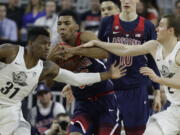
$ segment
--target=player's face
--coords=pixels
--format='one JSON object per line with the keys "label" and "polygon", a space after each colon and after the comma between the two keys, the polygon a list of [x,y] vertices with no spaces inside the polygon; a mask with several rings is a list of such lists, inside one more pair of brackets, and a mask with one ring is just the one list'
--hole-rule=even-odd
{"label": "player's face", "polygon": [[67,41],[72,38],[72,35],[77,32],[78,28],[79,30],[78,23],[77,25],[72,16],[60,16],[58,20],[58,32],[60,35],[63,41]]}
{"label": "player's face", "polygon": [[122,12],[129,12],[136,11],[136,4],[140,1],[138,0],[120,0],[122,9]]}
{"label": "player's face", "polygon": [[157,35],[157,40],[161,42],[164,41],[166,41],[170,35],[169,34],[168,24],[168,20],[166,18],[162,18],[160,21],[160,22],[157,28],[156,27]]}
{"label": "player's face", "polygon": [[113,2],[109,1],[106,1],[102,3],[101,6],[101,15],[102,17],[109,16],[116,14],[120,13],[119,12],[119,9],[118,8]]}
{"label": "player's face", "polygon": [[46,36],[42,35],[38,36],[35,40],[35,41],[32,42],[33,50],[33,51],[36,56],[37,57],[43,60],[46,60],[47,57],[49,52],[50,44],[50,38]]}

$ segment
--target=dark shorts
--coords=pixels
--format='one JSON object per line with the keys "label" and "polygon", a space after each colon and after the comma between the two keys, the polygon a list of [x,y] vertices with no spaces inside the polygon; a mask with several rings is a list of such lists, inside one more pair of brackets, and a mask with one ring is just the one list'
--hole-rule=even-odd
{"label": "dark shorts", "polygon": [[149,113],[149,106],[148,95],[147,86],[142,86],[144,87],[128,90],[118,91],[116,92],[118,104],[118,107],[121,113],[120,116],[120,120],[123,121],[124,126],[127,135],[142,135],[146,127],[146,124],[150,114]]}
{"label": "dark shorts", "polygon": [[118,135],[120,134],[119,117],[119,111],[117,107],[117,103],[116,96],[113,94],[109,94],[111,95],[106,95],[94,101],[86,100],[77,101],[76,100],[74,113],[71,120],[71,124],[69,128],[69,131],[72,132],[78,132],[84,135],[93,135],[91,134],[100,135],[110,135],[110,134],[114,135]]}

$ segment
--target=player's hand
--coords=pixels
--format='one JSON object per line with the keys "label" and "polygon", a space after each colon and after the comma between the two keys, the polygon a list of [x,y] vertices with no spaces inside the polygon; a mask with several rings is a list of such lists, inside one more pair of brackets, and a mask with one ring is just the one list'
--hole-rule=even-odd
{"label": "player's hand", "polygon": [[160,111],[162,106],[161,101],[161,99],[160,90],[156,91],[156,94],[154,95],[153,108],[154,111],[159,112]]}
{"label": "player's hand", "polygon": [[122,77],[126,75],[127,69],[126,71],[125,66],[120,66],[120,64],[117,65],[115,61],[111,66],[109,70],[109,71],[111,75],[111,79],[117,79]]}
{"label": "player's hand", "polygon": [[72,57],[73,57],[73,55],[71,51],[72,49],[69,47],[63,46],[63,48],[60,55],[61,55],[63,60],[66,60]]}
{"label": "player's hand", "polygon": [[51,48],[49,53],[47,59],[54,61],[56,61],[62,58],[61,54],[60,56],[62,50],[64,49],[59,46],[61,45],[54,45],[56,46],[52,46],[52,48]]}
{"label": "player's hand", "polygon": [[66,85],[63,89],[61,93],[62,96],[66,98],[68,104],[71,104],[74,100],[74,98],[71,87],[70,85]]}
{"label": "player's hand", "polygon": [[153,81],[158,83],[160,81],[160,77],[157,75],[155,73],[151,68],[146,67],[142,67],[141,69],[140,67],[140,73],[146,76],[147,76]]}

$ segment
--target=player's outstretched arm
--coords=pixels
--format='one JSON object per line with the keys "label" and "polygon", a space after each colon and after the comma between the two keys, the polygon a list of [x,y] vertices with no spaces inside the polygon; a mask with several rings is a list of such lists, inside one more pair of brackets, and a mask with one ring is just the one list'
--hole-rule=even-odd
{"label": "player's outstretched arm", "polygon": [[50,79],[50,78],[56,81],[66,83],[75,86],[79,86],[91,84],[105,80],[110,79],[116,79],[121,77],[125,75],[126,69],[125,71],[124,67],[120,67],[118,64],[116,67],[114,63],[109,70],[110,71],[99,73],[74,73],[70,71],[60,68],[59,67],[59,66],[54,63],[50,61],[46,61],[45,63],[44,61],[44,68],[42,73],[40,77],[40,80]]}
{"label": "player's outstretched arm", "polygon": [[[51,52],[52,52],[52,55],[49,56],[50,60],[53,60],[53,56],[55,60],[55,57],[57,56],[62,59],[66,59],[65,60],[70,58],[71,57],[75,55],[84,56],[94,58],[107,58],[109,55],[109,53],[105,50],[101,48],[96,47],[88,48],[83,48],[78,46],[76,47],[69,47],[57,45],[57,46],[53,48]],[[83,32],[81,32],[80,36],[81,44],[86,43],[93,40],[97,40],[97,38],[95,34],[91,32],[87,31]],[[56,53],[57,55],[55,55]]]}
{"label": "player's outstretched arm", "polygon": [[96,40],[92,40],[94,41],[91,41],[83,45],[83,47],[89,47],[96,46],[104,49],[116,55],[121,56],[133,56],[142,55],[150,53],[152,53],[153,50],[156,49],[158,42],[154,40],[149,41],[145,43],[142,45],[128,45],[117,43],[109,43]]}
{"label": "player's outstretched arm", "polygon": [[[96,47],[88,48],[76,47],[74,47],[70,49],[70,53],[74,55],[78,55],[83,56],[94,58],[101,58],[99,59],[107,58],[109,55],[109,53],[105,50],[101,48]],[[82,45],[84,43],[86,43],[93,40],[98,40],[97,36],[92,32],[88,31],[84,31],[86,32],[82,32],[81,35],[81,41]]]}
{"label": "player's outstretched arm", "polygon": [[180,85],[179,81],[180,71],[177,73],[171,78],[167,78],[161,77],[155,74],[155,72],[151,69],[147,67],[143,67],[140,69],[140,73],[144,75],[149,77],[151,80],[160,84],[163,85],[173,88],[180,89]]}

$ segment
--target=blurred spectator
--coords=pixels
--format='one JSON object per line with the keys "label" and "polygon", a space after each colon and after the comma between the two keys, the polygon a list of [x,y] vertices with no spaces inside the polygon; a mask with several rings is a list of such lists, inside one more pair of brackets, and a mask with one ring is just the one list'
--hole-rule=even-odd
{"label": "blurred spectator", "polygon": [[105,0],[107,1],[102,1],[101,4],[101,16],[104,17],[109,16],[120,13],[120,9],[118,5],[114,2],[110,0]]}
{"label": "blurred spectator", "polygon": [[17,28],[16,23],[12,20],[8,19],[6,16],[7,12],[6,14],[6,6],[4,5],[0,5],[0,40],[7,40],[16,41],[17,39]]}
{"label": "blurred spectator", "polygon": [[81,14],[89,10],[90,8],[90,0],[77,0],[76,5],[76,11],[80,14]]}
{"label": "blurred spectator", "polygon": [[72,0],[60,0],[60,5],[59,3],[60,6],[58,10],[58,12],[61,12],[63,10],[74,10],[74,1]]}
{"label": "blurred spectator", "polygon": [[45,16],[45,14],[42,1],[40,0],[29,0],[29,1],[28,5],[26,9],[26,13],[23,18],[23,27],[27,27],[27,25],[32,24],[39,18],[43,16]]}
{"label": "blurred spectator", "polygon": [[57,115],[57,114],[61,113],[65,113],[65,109],[64,109],[63,105],[57,102],[52,101],[52,95],[49,88],[43,84],[40,84],[37,89],[37,104],[36,106],[32,108],[30,115],[30,123],[31,123],[33,128],[32,133],[34,135],[34,134],[38,134],[42,135],[47,129],[49,129],[51,124],[53,120]]}
{"label": "blurred spectator", "polygon": [[52,0],[47,0],[45,4],[45,8],[46,16],[41,17],[35,21],[34,25],[41,26],[47,26],[49,28],[51,35],[51,40],[53,43],[52,39],[53,41],[53,37],[58,35],[56,28],[57,30],[57,23],[56,25],[58,17],[56,13],[56,2]]}
{"label": "blurred spectator", "polygon": [[180,16],[180,0],[177,0],[175,3],[175,14],[178,16]]}
{"label": "blurred spectator", "polygon": [[21,39],[22,41],[26,41],[27,39],[27,27],[34,24],[35,21],[39,18],[43,16],[45,16],[45,12],[42,10],[44,10],[42,0],[29,0],[29,2],[26,9],[23,19],[23,28],[21,30],[21,37],[22,35]]}
{"label": "blurred spectator", "polygon": [[11,19],[16,22],[17,25],[19,30],[22,28],[22,20],[24,12],[24,10],[20,5],[20,0],[10,0],[8,1],[7,10],[7,16],[10,20]]}
{"label": "blurred spectator", "polygon": [[172,14],[174,8],[174,4],[176,0],[156,0],[159,8],[160,10],[161,15],[168,14]]}
{"label": "blurred spectator", "polygon": [[90,30],[96,32],[97,32],[99,27],[101,18],[100,7],[100,1],[98,0],[91,0],[90,3],[91,9],[83,14],[82,13],[81,21],[83,22],[82,25],[85,30]]}
{"label": "blurred spectator", "polygon": [[56,120],[54,120],[52,124],[50,129],[45,132],[45,135],[67,135],[68,133],[67,134],[67,129],[70,123],[70,118],[68,114],[64,113],[61,113],[57,115]]}
{"label": "blurred spectator", "polygon": [[158,23],[159,16],[158,11],[154,8],[153,7],[151,4],[149,4],[143,0],[142,0],[138,2],[137,5],[137,11],[138,15],[142,16],[149,20],[156,26]]}

